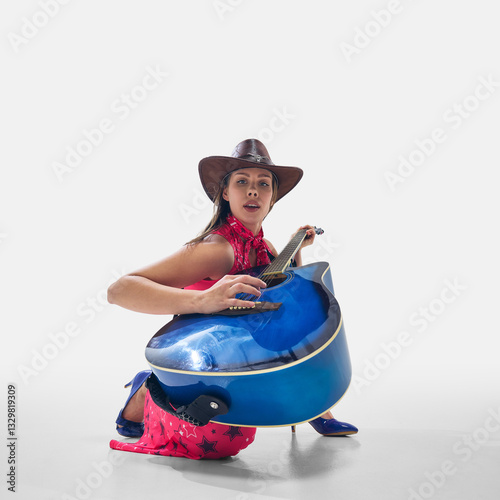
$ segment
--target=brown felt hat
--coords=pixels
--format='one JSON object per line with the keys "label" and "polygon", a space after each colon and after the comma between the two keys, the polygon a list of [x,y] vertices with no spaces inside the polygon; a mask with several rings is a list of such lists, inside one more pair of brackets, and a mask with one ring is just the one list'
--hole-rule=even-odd
{"label": "brown felt hat", "polygon": [[230,157],[222,156],[212,156],[202,159],[199,164],[199,173],[202,185],[209,198],[213,201],[224,178],[230,173],[234,171],[246,168],[262,168],[268,170],[276,177],[278,185],[277,200],[283,197],[295,187],[302,177],[303,173],[301,168],[290,166],[278,166],[273,163],[266,148],[262,142],[256,139],[248,139],[239,143],[233,151]]}

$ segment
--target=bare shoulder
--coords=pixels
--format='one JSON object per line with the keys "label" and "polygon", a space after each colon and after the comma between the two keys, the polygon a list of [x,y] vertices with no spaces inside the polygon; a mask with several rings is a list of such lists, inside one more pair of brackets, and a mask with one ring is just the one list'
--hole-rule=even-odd
{"label": "bare shoulder", "polygon": [[204,258],[211,262],[215,261],[219,262],[233,259],[234,255],[231,244],[223,237],[216,234],[212,234],[203,239],[201,242],[191,245],[187,245],[180,250],[189,253],[194,253],[199,258]]}
{"label": "bare shoulder", "polygon": [[274,256],[277,257],[278,255],[278,253],[276,249],[268,239],[264,238],[264,240],[268,246]]}
{"label": "bare shoulder", "polygon": [[156,263],[130,274],[144,277],[161,284],[181,288],[195,283],[206,278],[218,280],[230,271],[234,262],[234,254],[228,241],[218,235],[212,235],[197,243],[183,246],[178,251]]}
{"label": "bare shoulder", "polygon": [[201,243],[201,244],[210,245],[220,245],[221,247],[225,246],[231,248],[231,246],[227,239],[222,236],[218,234],[210,234],[204,238]]}

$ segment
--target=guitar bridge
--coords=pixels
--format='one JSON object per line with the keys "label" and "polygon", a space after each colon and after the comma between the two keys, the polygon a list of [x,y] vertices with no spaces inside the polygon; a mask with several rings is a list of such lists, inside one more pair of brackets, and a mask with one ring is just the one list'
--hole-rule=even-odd
{"label": "guitar bridge", "polygon": [[271,311],[276,311],[281,307],[282,303],[280,302],[276,303],[270,302],[255,302],[255,306],[250,308],[236,307],[231,307],[229,308],[214,314],[229,316],[243,315],[248,314],[254,314]]}

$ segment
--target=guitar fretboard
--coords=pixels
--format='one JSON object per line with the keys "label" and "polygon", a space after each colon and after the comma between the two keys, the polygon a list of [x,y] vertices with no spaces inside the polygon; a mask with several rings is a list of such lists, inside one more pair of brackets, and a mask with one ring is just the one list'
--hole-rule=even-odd
{"label": "guitar fretboard", "polygon": [[290,264],[294,256],[300,247],[308,231],[304,229],[298,232],[290,241],[279,255],[275,258],[273,262],[266,267],[261,276],[268,276],[283,273]]}

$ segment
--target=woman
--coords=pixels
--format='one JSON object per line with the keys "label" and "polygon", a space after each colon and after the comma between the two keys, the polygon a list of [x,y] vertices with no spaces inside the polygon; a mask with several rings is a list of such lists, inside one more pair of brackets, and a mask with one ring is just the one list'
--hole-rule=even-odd
{"label": "woman", "polygon": [[[254,307],[254,302],[238,299],[236,295],[242,293],[260,296],[267,283],[246,274],[234,275],[240,271],[259,265],[268,264],[277,253],[273,245],[263,237],[262,222],[277,201],[295,187],[302,177],[302,170],[298,168],[277,166],[273,164],[264,145],[256,139],[249,139],[238,144],[230,157],[214,156],[203,159],[199,166],[201,182],[207,194],[214,203],[214,216],[202,234],[162,261],[121,278],[108,289],[108,302],[139,312],[154,314],[214,313],[232,307]],[[143,435],[137,444],[110,442],[114,449],[192,458],[218,458],[235,454],[252,442],[255,434],[255,428],[241,428],[212,423],[196,429],[161,410],[152,402],[144,383],[150,371],[139,372],[127,386],[132,385],[131,393],[116,422],[119,434],[130,437]],[[352,425],[336,421],[329,412],[309,423],[322,435],[343,435],[356,433],[357,429]],[[301,249],[313,243],[316,235],[312,226],[304,226],[298,229],[307,229],[307,236],[295,257],[296,266],[302,265]]]}

